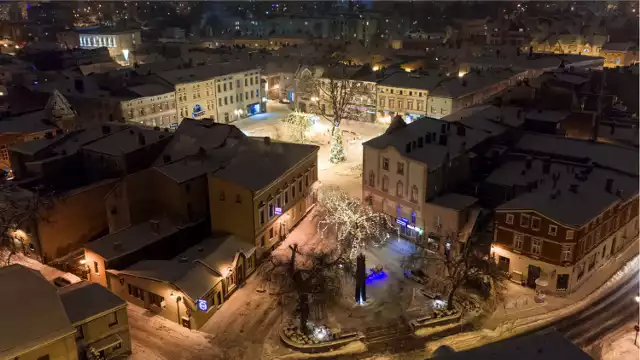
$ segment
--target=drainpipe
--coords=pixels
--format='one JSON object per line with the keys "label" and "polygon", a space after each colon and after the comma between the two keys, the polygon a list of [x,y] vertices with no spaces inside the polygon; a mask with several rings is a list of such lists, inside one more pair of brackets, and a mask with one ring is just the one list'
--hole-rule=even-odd
{"label": "drainpipe", "polygon": [[182,299],[181,295],[180,297],[179,295],[176,299],[177,312],[178,316],[178,324],[182,325],[181,324],[181,320],[180,313],[179,304]]}

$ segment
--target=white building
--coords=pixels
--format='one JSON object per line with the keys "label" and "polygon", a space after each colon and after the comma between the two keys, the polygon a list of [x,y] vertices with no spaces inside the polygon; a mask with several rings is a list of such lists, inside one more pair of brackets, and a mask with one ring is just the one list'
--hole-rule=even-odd
{"label": "white building", "polygon": [[428,94],[440,83],[450,78],[437,73],[423,75],[416,73],[407,73],[397,72],[378,82],[377,87],[377,104],[378,120],[384,122],[389,122],[395,114],[402,116],[405,121],[410,122],[421,116],[426,115]]}
{"label": "white building", "polygon": [[[363,199],[375,209],[383,212],[394,219],[399,226],[399,234],[420,242],[436,236],[453,240],[461,240],[466,222],[472,220],[471,212],[477,217],[477,212],[471,211],[475,203],[475,198],[462,195],[444,197],[440,196],[458,184],[468,180],[472,171],[471,164],[472,152],[474,148],[490,141],[492,137],[500,135],[508,130],[510,126],[479,117],[473,117],[470,124],[466,123],[467,119],[456,121],[444,121],[427,118],[422,118],[407,124],[397,115],[385,133],[364,143],[363,148]],[[463,216],[453,215],[460,212]]]}
{"label": "white building", "polygon": [[79,38],[80,48],[90,49],[102,47],[107,47],[112,58],[120,60],[118,56],[122,55],[122,60],[128,63],[129,53],[141,45],[140,30],[134,30],[112,31],[108,29],[101,29],[86,33],[80,33]]}

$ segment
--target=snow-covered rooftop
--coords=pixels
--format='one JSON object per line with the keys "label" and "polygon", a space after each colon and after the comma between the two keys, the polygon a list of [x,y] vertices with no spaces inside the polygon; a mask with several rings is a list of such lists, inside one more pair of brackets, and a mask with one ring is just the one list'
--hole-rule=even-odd
{"label": "snow-covered rooftop", "polygon": [[0,269],[0,317],[2,321],[0,328],[0,358],[7,359],[15,359],[24,352],[38,347],[65,336],[75,333],[75,329],[72,325],[59,298],[55,287],[44,278],[39,272],[20,265],[11,265]]}
{"label": "snow-covered rooftop", "polygon": [[126,306],[126,302],[104,287],[99,284],[86,281],[84,281],[61,288],[58,293],[70,320],[75,326],[89,319],[117,309]]}
{"label": "snow-covered rooftop", "polygon": [[[495,171],[486,179],[487,183],[502,185],[508,187],[516,185],[522,188],[529,186],[534,188],[529,192],[525,192],[495,209],[500,211],[511,210],[534,210],[552,219],[571,226],[580,226],[589,221],[617,202],[625,201],[638,194],[637,177],[625,175],[615,171],[594,167],[584,180],[579,179],[579,174],[588,167],[556,162],[551,162],[548,174],[543,173],[544,160],[531,159],[531,168],[526,170],[526,159],[522,159],[509,161]],[[611,192],[604,190],[609,178],[612,182]],[[553,174],[559,177],[554,187]],[[571,191],[571,186],[577,186],[576,192]],[[621,193],[616,192],[621,189]]]}

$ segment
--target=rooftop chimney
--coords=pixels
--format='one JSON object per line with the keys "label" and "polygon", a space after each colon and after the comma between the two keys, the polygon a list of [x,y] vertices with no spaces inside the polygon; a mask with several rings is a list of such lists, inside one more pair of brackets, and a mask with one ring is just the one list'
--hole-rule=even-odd
{"label": "rooftop chimney", "polygon": [[607,178],[606,181],[605,187],[605,191],[609,193],[612,193],[613,179],[611,178]]}
{"label": "rooftop chimney", "polygon": [[110,133],[110,127],[107,125],[103,125],[102,128],[102,133],[105,135]]}
{"label": "rooftop chimney", "polygon": [[144,146],[146,144],[146,140],[144,134],[140,133],[138,133],[138,141],[139,145]]}
{"label": "rooftop chimney", "polygon": [[113,243],[113,249],[117,251],[121,251],[123,250],[123,246],[121,242],[118,241]]}
{"label": "rooftop chimney", "polygon": [[160,229],[159,230],[160,224],[159,226],[159,221],[155,220],[150,220],[150,227],[152,231],[154,234],[158,234]]}

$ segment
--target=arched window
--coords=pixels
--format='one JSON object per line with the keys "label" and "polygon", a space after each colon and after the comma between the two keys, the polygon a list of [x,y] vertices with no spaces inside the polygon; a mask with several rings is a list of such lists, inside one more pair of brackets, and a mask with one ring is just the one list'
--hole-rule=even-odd
{"label": "arched window", "polygon": [[389,180],[387,176],[386,175],[383,177],[382,186],[382,190],[384,191],[388,191]]}
{"label": "arched window", "polygon": [[414,185],[412,188],[411,193],[411,201],[413,202],[417,202],[418,196],[418,190],[417,186]]}
{"label": "arched window", "polygon": [[375,175],[373,171],[370,171],[369,176],[369,178],[368,183],[370,187],[375,187]]}
{"label": "arched window", "polygon": [[403,185],[402,181],[398,181],[397,183],[396,190],[396,195],[400,197],[402,196],[403,192]]}

